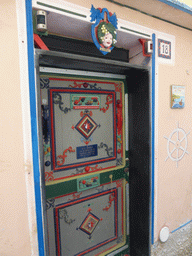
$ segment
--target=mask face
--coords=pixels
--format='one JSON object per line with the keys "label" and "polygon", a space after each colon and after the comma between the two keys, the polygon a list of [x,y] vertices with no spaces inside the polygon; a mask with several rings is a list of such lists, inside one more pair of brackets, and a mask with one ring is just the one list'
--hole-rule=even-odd
{"label": "mask face", "polygon": [[111,33],[107,33],[104,37],[103,41],[103,45],[107,48],[111,46],[112,44],[112,38],[113,40],[112,35]]}

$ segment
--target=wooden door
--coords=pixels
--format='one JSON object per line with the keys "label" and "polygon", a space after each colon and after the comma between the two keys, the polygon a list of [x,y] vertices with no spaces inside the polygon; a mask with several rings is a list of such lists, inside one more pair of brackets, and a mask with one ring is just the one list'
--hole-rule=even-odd
{"label": "wooden door", "polygon": [[128,187],[128,181],[126,161],[125,134],[125,105],[124,101],[125,95],[125,80],[104,75],[99,77],[97,75],[85,76],[56,73],[40,72],[40,91],[41,99],[43,154],[42,160],[45,183],[45,195],[46,205],[45,228],[47,235],[47,256],[78,256],[85,255],[89,256],[104,255],[125,255],[129,252]]}

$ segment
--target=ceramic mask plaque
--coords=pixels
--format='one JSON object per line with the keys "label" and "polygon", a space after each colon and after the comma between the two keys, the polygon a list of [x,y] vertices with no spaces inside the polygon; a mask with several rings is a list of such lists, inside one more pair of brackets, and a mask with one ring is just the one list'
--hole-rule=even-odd
{"label": "ceramic mask plaque", "polygon": [[117,26],[117,20],[115,12],[114,14],[113,14],[109,12],[106,8],[100,9],[102,8],[95,9],[93,5],[92,4],[91,13],[91,22],[95,21],[95,22],[92,26],[92,38],[94,43],[98,49],[104,55],[111,52],[115,45],[117,41],[117,30],[116,32]]}

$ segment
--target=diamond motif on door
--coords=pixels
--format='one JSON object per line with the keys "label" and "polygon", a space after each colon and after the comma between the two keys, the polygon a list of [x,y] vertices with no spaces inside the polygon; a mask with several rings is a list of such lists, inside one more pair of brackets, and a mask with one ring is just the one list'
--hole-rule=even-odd
{"label": "diamond motif on door", "polygon": [[91,213],[89,213],[84,220],[79,228],[79,229],[88,234],[91,235],[95,229],[100,220],[100,219]]}
{"label": "diamond motif on door", "polygon": [[79,122],[75,127],[77,131],[87,139],[90,137],[97,127],[97,125],[89,115],[85,115]]}

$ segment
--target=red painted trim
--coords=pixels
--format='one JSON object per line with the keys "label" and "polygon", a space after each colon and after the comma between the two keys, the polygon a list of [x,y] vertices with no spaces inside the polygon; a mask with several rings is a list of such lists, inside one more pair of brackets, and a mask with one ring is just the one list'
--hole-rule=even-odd
{"label": "red painted trim", "polygon": [[124,201],[123,198],[124,200],[123,189],[123,185],[121,188],[121,195],[122,209],[121,207],[122,215],[122,236],[124,233],[124,212],[125,210],[123,206],[124,206],[123,201]]}
{"label": "red painted trim", "polygon": [[[78,192],[72,192],[70,193],[56,197],[54,198],[57,199],[68,196],[74,194],[78,194]],[[110,182],[103,184],[100,186],[105,185],[111,184],[111,182]],[[112,183],[116,183],[116,181],[112,181]]]}
{"label": "red painted trim", "polygon": [[115,237],[101,244],[94,247],[95,248],[90,248],[90,249],[79,254],[76,256],[81,256],[87,254],[87,253],[96,249],[99,248],[99,247],[104,245],[110,242],[111,242],[117,238],[118,237]]}
{"label": "red painted trim", "polygon": [[115,197],[112,197],[110,194],[109,198],[108,207],[107,205],[104,209],[103,207],[103,211],[107,211],[111,208],[112,204],[112,203],[115,199]]}
{"label": "red painted trim", "polygon": [[39,35],[34,33],[33,35],[35,44],[41,49],[44,50],[48,50],[49,52],[49,49],[42,40],[39,36]]}
{"label": "red painted trim", "polygon": [[115,151],[114,154],[117,158],[117,127],[116,123],[117,125],[116,116],[116,93],[114,93],[114,102],[113,106],[114,120],[113,124],[114,126],[114,147]]}
{"label": "red painted trim", "polygon": [[53,171],[49,172],[45,172],[45,181],[53,181],[54,180]]}
{"label": "red painted trim", "polygon": [[[124,154],[123,145],[124,141],[122,140],[124,139],[123,136],[123,132],[125,132],[122,128],[122,134],[121,141],[122,139],[121,150],[121,156],[123,159],[123,152]],[[122,99],[123,101],[122,97],[122,93],[120,93],[120,100],[122,105]],[[123,121],[121,122],[125,122],[125,118],[121,117],[123,118]],[[122,116],[123,112],[121,112],[121,114]],[[125,116],[125,112],[124,111],[124,116]],[[121,107],[125,107],[125,103],[124,106]]]}
{"label": "red painted trim", "polygon": [[[79,173],[81,174],[77,174],[69,176],[57,178],[53,179],[55,180],[53,181],[60,180],[73,177],[85,175],[87,173]],[[89,174],[92,173],[104,170],[111,168],[114,168],[118,166],[111,166],[109,167],[103,168],[92,171],[89,172]]]}
{"label": "red painted trim", "polygon": [[[116,188],[115,188],[109,191],[101,192],[101,193],[90,196],[83,198],[80,199],[75,201],[75,202],[73,201],[69,202],[65,204],[64,203],[65,207],[78,203],[91,199],[102,196],[103,195],[109,194],[110,193],[114,193],[116,192]],[[55,208],[56,209],[64,208],[63,207],[63,205],[60,205]]]}
{"label": "red painted trim", "polygon": [[108,248],[97,254],[94,256],[98,256],[107,251],[117,246],[116,244],[112,246],[109,248]]}
{"label": "red painted trim", "polygon": [[71,148],[73,147],[68,147],[70,148],[65,149],[63,153],[63,155],[60,155],[56,157],[61,159],[62,160],[58,160],[57,163],[58,166],[63,165],[65,162],[65,158],[68,156],[66,155],[67,151],[71,152],[75,152],[76,151]]}
{"label": "red painted trim", "polygon": [[146,54],[145,51],[145,42],[148,40],[144,39],[138,39],[141,44],[142,44],[143,52],[143,56],[147,57],[151,57],[151,55],[150,54]]}
{"label": "red painted trim", "polygon": [[114,85],[118,83],[114,82],[106,81],[100,81],[88,80],[84,79],[86,80],[82,79],[84,80],[80,79],[82,80],[78,79],[69,79],[65,78],[67,79],[62,78],[64,79],[60,78],[49,78],[49,80],[65,81],[74,81],[75,80],[77,82],[82,82],[83,81],[93,83],[95,82],[100,83],[110,84]]}
{"label": "red painted trim", "polygon": [[118,224],[117,226],[118,218],[118,210],[117,212],[118,207],[117,202],[118,204],[117,199],[117,187],[116,190],[114,192],[115,196],[113,197],[115,197],[114,201],[115,207],[115,218],[116,222],[115,229],[116,239],[118,236]]}
{"label": "red painted trim", "polygon": [[99,110],[104,112],[102,113],[105,113],[109,108],[109,104],[112,104],[113,102],[114,101],[110,99],[112,99],[112,95],[109,94],[106,98],[106,103],[104,103],[108,106],[106,108],[104,107]]}
{"label": "red painted trim", "polygon": [[60,243],[59,228],[59,219],[58,210],[59,209],[55,208],[55,217],[56,231],[57,246],[57,250],[58,256],[60,256],[61,251],[60,250]]}
{"label": "red painted trim", "polygon": [[[73,92],[77,93],[78,92],[85,93],[85,91],[81,89],[57,89],[51,88],[50,91],[53,92],[68,92],[72,93],[70,92],[75,93]],[[88,90],[87,93],[92,94],[92,93],[97,94],[111,94],[115,95],[115,92],[113,91],[107,91],[101,90],[103,91],[95,90]]]}
{"label": "red painted trim", "polygon": [[[80,194],[77,192],[73,192],[60,196],[55,197],[55,199],[57,199],[68,196],[73,195],[75,198],[75,194]],[[77,199],[78,197],[77,198],[69,199],[67,200],[70,201]],[[82,195],[82,192],[81,193]]]}
{"label": "red painted trim", "polygon": [[[55,168],[54,167],[54,171],[64,170],[67,169],[74,168],[80,166],[92,165],[98,163],[105,162],[113,160],[117,159],[116,158],[116,156],[115,156],[111,158],[102,159],[100,160],[96,160],[89,162],[78,164],[76,164],[64,167],[65,166],[61,167],[56,167],[55,166],[54,162],[53,165]],[[107,167],[109,168],[105,168],[108,169],[113,167],[111,166]],[[116,165],[115,167],[117,167]]]}
{"label": "red painted trim", "polygon": [[53,103],[52,105],[53,100],[52,93],[50,93],[50,109],[51,125],[51,130],[52,146],[52,150],[51,148],[53,163],[53,170],[55,170],[55,161],[56,163],[55,158],[55,152],[54,147],[55,143],[54,138],[54,130],[53,128],[54,120],[52,112],[53,114]]}
{"label": "red painted trim", "polygon": [[124,213],[125,215],[124,210],[124,203],[123,205],[124,200],[123,185],[123,179],[115,181],[117,186],[117,188],[121,188],[121,202],[122,206],[121,209],[122,223],[122,236],[124,233]]}
{"label": "red painted trim", "polygon": [[73,109],[99,109],[99,106],[73,106]]}

